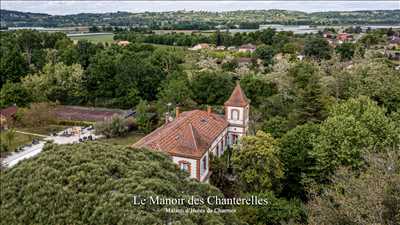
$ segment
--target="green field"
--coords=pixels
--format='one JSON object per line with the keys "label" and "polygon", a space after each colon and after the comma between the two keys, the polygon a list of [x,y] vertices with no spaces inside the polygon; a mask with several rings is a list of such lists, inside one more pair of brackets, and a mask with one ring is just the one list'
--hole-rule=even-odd
{"label": "green field", "polygon": [[114,41],[113,38],[114,34],[94,34],[92,35],[73,36],[71,36],[69,37],[73,40],[79,41],[80,40],[86,40],[90,41],[94,43],[104,42],[111,43]]}
{"label": "green field", "polygon": [[[0,143],[4,144],[8,146],[7,152],[11,152],[15,151],[15,149],[23,145],[32,143],[33,138],[34,139],[39,139],[37,140],[43,139],[43,137],[34,135],[26,134],[21,133],[17,132],[14,133],[14,137],[12,138],[11,143],[8,143],[6,136],[7,131],[1,131],[0,134]],[[67,126],[53,125],[47,125],[49,126],[41,127],[19,128],[15,128],[15,131],[27,132],[30,133],[42,135],[49,135],[52,133],[61,131],[67,128]],[[2,152],[2,156],[4,153],[6,152]],[[4,149],[1,150],[4,151]]]}
{"label": "green field", "polygon": [[143,137],[146,135],[142,133],[138,133],[137,131],[133,131],[129,133],[127,134],[129,135],[122,137],[120,137],[99,139],[99,141],[108,143],[112,144],[125,145],[131,145],[135,143]]}
{"label": "green field", "polygon": [[[11,141],[11,143],[6,143],[8,142],[6,138],[6,131],[2,131],[1,133],[0,131],[0,142],[8,146],[8,152],[12,152],[15,151],[16,148],[26,144],[28,144],[32,143],[32,140],[35,139],[41,139],[40,137],[29,135],[19,133],[15,132],[14,134],[14,138]],[[3,154],[5,152],[2,152],[2,156]]]}
{"label": "green field", "polygon": [[26,132],[43,135],[49,135],[52,133],[59,132],[68,128],[70,126],[56,125],[46,125],[48,126],[38,127],[32,127],[16,128],[16,130]]}

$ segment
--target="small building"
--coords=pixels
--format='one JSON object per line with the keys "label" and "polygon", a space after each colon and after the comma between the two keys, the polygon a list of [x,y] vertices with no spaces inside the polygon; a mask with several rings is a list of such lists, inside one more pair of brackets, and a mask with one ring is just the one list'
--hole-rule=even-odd
{"label": "small building", "polygon": [[390,37],[389,38],[389,48],[394,49],[400,48],[400,37],[396,36],[392,36]]}
{"label": "small building", "polygon": [[15,119],[15,115],[16,115],[18,109],[17,106],[14,105],[0,110],[0,129],[2,130],[6,130]]}
{"label": "small building", "polygon": [[234,46],[230,46],[226,49],[229,51],[234,51],[238,49]]}
{"label": "small building", "polygon": [[126,46],[130,44],[130,42],[125,40],[120,40],[122,41],[117,41],[117,45],[122,46]]}
{"label": "small building", "polygon": [[353,35],[346,33],[341,33],[337,35],[336,38],[339,44],[346,42],[354,40],[353,39]]}
{"label": "small building", "polygon": [[218,46],[217,45],[216,50],[218,50],[222,51],[226,49],[226,47],[224,46]]}
{"label": "small building", "polygon": [[189,50],[193,50],[193,51],[205,49],[209,49],[210,47],[210,45],[206,43],[201,43],[199,44],[198,44],[194,46],[191,48],[189,48]]}
{"label": "small building", "polygon": [[240,46],[238,51],[241,52],[249,52],[251,53],[255,51],[256,50],[256,46],[250,43],[249,44],[245,44]]}
{"label": "small building", "polygon": [[388,59],[396,61],[400,61],[400,51],[390,50],[385,50],[384,53],[385,56],[389,58]]}
{"label": "small building", "polygon": [[329,39],[334,38],[334,34],[333,33],[328,31],[329,32],[324,32],[323,35],[324,38],[328,38]]}
{"label": "small building", "polygon": [[143,138],[132,146],[136,148],[146,148],[155,151],[163,152],[169,155],[173,161],[178,165],[180,169],[188,172],[191,178],[197,179],[202,182],[207,182],[210,174],[209,167],[209,159],[211,154],[215,156],[221,156],[228,147],[236,143],[240,137],[248,133],[249,115],[250,102],[246,97],[238,82],[229,99],[224,103],[225,115],[220,115],[212,112],[211,107],[208,107],[207,111],[199,110],[186,111],[181,113],[179,107],[176,108],[176,118],[171,121],[166,119],[166,123]]}

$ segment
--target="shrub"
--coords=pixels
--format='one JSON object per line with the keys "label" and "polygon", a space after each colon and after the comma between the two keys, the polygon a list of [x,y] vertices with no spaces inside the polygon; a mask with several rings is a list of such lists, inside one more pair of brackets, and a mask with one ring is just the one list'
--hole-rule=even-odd
{"label": "shrub", "polygon": [[19,112],[19,114],[20,118],[18,119],[20,123],[24,126],[31,127],[38,127],[47,126],[47,125],[56,123],[56,116],[54,110],[55,104],[53,103],[41,102],[43,103],[32,103],[29,108],[22,108]]}
{"label": "shrub", "polygon": [[101,134],[107,137],[108,138],[113,137],[124,136],[128,133],[129,129],[129,121],[118,115],[115,115],[110,118],[106,119],[106,120],[101,122],[97,122],[95,125],[95,130],[96,134]]}

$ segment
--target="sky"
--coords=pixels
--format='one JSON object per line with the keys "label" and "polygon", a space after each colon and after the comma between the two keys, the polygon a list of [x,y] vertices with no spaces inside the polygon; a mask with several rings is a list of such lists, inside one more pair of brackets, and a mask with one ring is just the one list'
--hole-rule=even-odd
{"label": "sky", "polygon": [[53,15],[63,15],[81,13],[98,13],[122,11],[135,12],[142,12],[147,11],[158,12],[165,11],[188,10],[223,11],[261,9],[275,9],[294,10],[307,12],[326,11],[352,11],[357,10],[400,9],[400,1],[14,1],[5,1],[1,0],[1,9],[15,10],[24,12],[45,13]]}

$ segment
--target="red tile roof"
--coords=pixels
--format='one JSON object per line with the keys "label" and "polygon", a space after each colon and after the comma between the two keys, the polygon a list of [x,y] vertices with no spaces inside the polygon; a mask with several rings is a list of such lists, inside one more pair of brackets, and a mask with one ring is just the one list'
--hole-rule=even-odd
{"label": "red tile roof", "polygon": [[226,106],[242,107],[247,106],[250,102],[247,98],[245,94],[241,88],[239,82],[237,82],[236,86],[232,93],[230,97],[224,104]]}
{"label": "red tile roof", "polygon": [[256,46],[250,43],[248,44],[244,44],[239,47],[242,49],[256,49]]}
{"label": "red tile roof", "polygon": [[4,116],[4,117],[8,118],[12,116],[16,113],[18,108],[15,106],[11,106],[0,110],[0,115]]}
{"label": "red tile roof", "polygon": [[148,148],[154,150],[165,152],[171,155],[197,159],[202,157],[206,151],[210,148],[212,143],[228,126],[228,125],[223,116],[205,111],[197,110],[192,110],[180,114],[178,118],[173,121],[163,125],[134,144],[133,147],[140,148]]}

